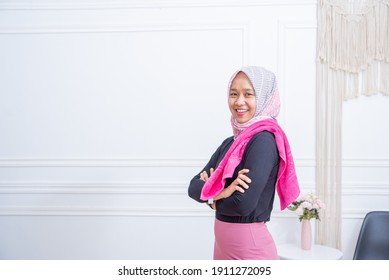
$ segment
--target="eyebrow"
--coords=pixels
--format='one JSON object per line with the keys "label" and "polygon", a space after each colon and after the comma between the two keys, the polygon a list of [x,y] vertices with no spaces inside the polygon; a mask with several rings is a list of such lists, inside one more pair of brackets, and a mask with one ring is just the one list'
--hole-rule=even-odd
{"label": "eyebrow", "polygon": [[[249,88],[245,88],[242,90],[249,91],[255,91],[253,89]],[[235,88],[230,88],[230,91],[237,91],[237,89]]]}

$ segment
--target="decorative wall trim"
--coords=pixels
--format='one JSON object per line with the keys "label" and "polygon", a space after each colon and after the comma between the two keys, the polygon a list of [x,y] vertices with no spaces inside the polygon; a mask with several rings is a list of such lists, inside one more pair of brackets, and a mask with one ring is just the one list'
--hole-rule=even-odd
{"label": "decorative wall trim", "polygon": [[116,33],[139,32],[157,32],[180,31],[204,31],[227,30],[236,30],[244,32],[248,27],[248,22],[230,23],[218,23],[212,22],[210,23],[202,22],[197,24],[185,24],[185,23],[165,25],[154,24],[144,25],[107,25],[109,24],[95,26],[97,25],[61,26],[26,26],[0,27],[0,34],[55,34],[78,33]]}
{"label": "decorative wall trim", "polygon": [[117,33],[140,32],[167,32],[190,31],[227,31],[240,31],[242,35],[242,65],[246,65],[249,60],[248,56],[249,40],[249,22],[238,22],[218,23],[212,22],[210,23],[203,22],[195,24],[185,24],[185,23],[165,25],[158,24],[142,25],[125,25],[77,26],[36,26],[0,27],[0,35],[10,34],[15,35],[30,34],[28,35],[37,34],[61,34],[84,33]]}
{"label": "decorative wall trim", "polygon": [[[0,168],[23,167],[201,167],[209,160],[206,158],[0,158]],[[366,159],[343,159],[342,164],[343,168],[389,168],[389,158],[370,158]],[[315,158],[295,158],[295,165],[301,167],[315,167]]]}
{"label": "decorative wall trim", "polygon": [[156,195],[186,195],[189,182],[184,182],[180,183],[176,182],[165,182],[161,183],[145,182],[96,182],[0,182],[0,194],[77,194],[97,195],[102,194],[133,194]]}
{"label": "decorative wall trim", "polygon": [[349,182],[347,182],[342,184],[342,196],[389,196],[389,184],[387,183],[377,182],[355,183]]}
{"label": "decorative wall trim", "polygon": [[[75,207],[0,207],[0,216],[81,216],[117,216],[140,217],[190,217],[198,217],[196,218],[206,217],[213,218],[215,213],[205,206],[202,209],[201,207],[197,208],[103,208],[91,207],[87,208]],[[363,219],[367,212],[372,211],[371,209],[361,209],[359,210],[351,210],[343,211],[342,215],[342,219]],[[296,215],[294,212],[286,210],[282,211],[278,210],[274,210],[272,214],[272,219],[297,219]],[[389,207],[385,210],[389,211]]]}
{"label": "decorative wall trim", "polygon": [[343,159],[342,164],[342,166],[348,168],[352,168],[357,167],[357,168],[361,167],[366,168],[389,168],[389,158],[363,158],[365,159],[359,158],[349,158],[347,159]]}
{"label": "decorative wall trim", "polygon": [[[182,208],[154,208],[150,207],[136,208],[117,208],[111,207],[107,208],[89,207],[53,207],[0,207],[0,216],[120,216],[143,217],[214,217],[214,212],[206,206],[202,207]],[[295,213],[288,211],[283,211],[275,210],[272,214],[272,218],[282,218],[295,219],[296,217]]]}
{"label": "decorative wall trim", "polygon": [[[0,182],[0,194],[14,194],[18,195],[29,194],[67,194],[78,195],[82,194],[89,195],[103,195],[107,194],[114,195],[128,194],[147,195],[187,195],[188,182],[164,182],[162,183],[148,182],[86,182],[82,181],[78,182],[62,182],[55,181],[51,182]],[[375,182],[357,183],[347,182],[343,183],[342,196],[346,197],[351,196],[389,196],[389,183]],[[315,182],[300,182],[301,192],[303,193],[309,190],[314,190]]]}
{"label": "decorative wall trim", "polygon": [[[187,190],[189,182],[164,182],[160,183],[152,182],[120,182],[114,181],[100,182],[87,182],[83,181],[77,182],[70,182],[66,181],[62,182],[55,181],[49,182],[15,182],[17,181],[3,182],[0,181],[0,194],[72,194],[76,195],[81,194],[91,195],[108,194],[115,195],[126,194],[159,195],[187,195]],[[300,185],[302,192],[310,190],[314,190],[315,182],[300,182]],[[386,186],[389,190],[389,186],[383,185],[380,189],[384,190]]]}
{"label": "decorative wall trim", "polygon": [[55,159],[46,159],[40,158],[32,159],[0,159],[0,168],[4,167],[8,168],[13,167],[63,167],[196,167],[204,165],[206,163],[206,159],[184,158],[179,159],[179,158],[172,159],[166,158],[130,158],[124,159],[114,158],[96,159],[91,158]]}
{"label": "decorative wall trim", "polygon": [[204,209],[196,208],[151,208],[153,207],[145,208],[116,208],[112,207],[108,208],[87,207],[81,208],[83,207],[0,207],[0,216],[120,216],[143,217],[210,217],[215,214],[204,206]]}
{"label": "decorative wall trim", "polygon": [[[372,209],[363,209],[359,210],[352,210],[344,211],[342,215],[342,219],[358,219],[362,220],[368,212],[373,211]],[[378,210],[385,211],[389,211],[389,207],[386,209],[380,209]]]}
{"label": "decorative wall trim", "polygon": [[72,1],[59,1],[54,3],[42,1],[20,1],[17,3],[10,1],[5,1],[0,4],[0,12],[3,10],[77,10],[116,9],[128,9],[151,8],[198,8],[202,7],[206,8],[217,7],[239,7],[262,6],[290,6],[313,5],[317,4],[315,0],[305,0],[293,1],[293,3],[287,0],[244,0],[240,1],[232,0],[210,0],[206,1],[180,0],[163,0],[159,1],[155,0],[138,0],[128,1],[118,0],[102,2],[102,1],[85,0],[80,2]]}
{"label": "decorative wall trim", "polygon": [[[0,216],[119,216],[142,217],[214,217],[214,212],[204,205],[202,208],[201,206],[194,208],[154,208],[150,207],[136,208],[117,208],[111,207],[107,208],[87,207],[89,208],[75,207],[0,207]],[[295,219],[296,217],[295,213],[288,211],[281,212],[276,210],[272,215],[273,218],[280,218]]]}
{"label": "decorative wall trim", "polygon": [[[343,220],[362,220],[368,212],[372,211],[374,210],[368,209],[362,209],[358,210],[348,209],[349,210],[344,210],[341,215]],[[282,212],[278,212],[278,215],[272,215],[272,217],[281,218],[290,218],[299,219],[296,217],[296,213],[286,210]],[[386,210],[384,209],[379,209],[383,211],[389,211],[389,206]]]}
{"label": "decorative wall trim", "polygon": [[[209,159],[205,158],[69,158],[65,159],[57,158],[16,158],[12,159],[0,158],[0,168],[15,168],[36,167],[40,168],[45,167],[57,168],[58,167],[203,167]],[[307,167],[314,167],[315,163],[314,159],[304,158],[296,158],[295,161],[296,166]],[[389,159],[388,161],[388,167],[389,165]]]}
{"label": "decorative wall trim", "polygon": [[[286,81],[286,75],[287,77],[286,69],[287,69],[286,65],[286,61],[288,46],[286,43],[286,38],[288,30],[305,29],[317,29],[317,23],[313,21],[289,21],[279,20],[277,29],[278,31],[277,54],[278,54],[277,61],[277,69],[278,67],[277,75],[279,81]],[[283,82],[280,87],[280,93],[282,101],[282,108],[283,116],[288,116],[288,109],[285,95],[286,89],[282,87]],[[287,118],[282,116],[282,122],[285,129],[287,126]]]}
{"label": "decorative wall trim", "polygon": [[[342,185],[342,197],[357,196],[389,196],[389,184],[381,182],[370,182],[360,183],[344,182]],[[300,182],[301,194],[311,190],[315,192],[315,181],[311,182]]]}

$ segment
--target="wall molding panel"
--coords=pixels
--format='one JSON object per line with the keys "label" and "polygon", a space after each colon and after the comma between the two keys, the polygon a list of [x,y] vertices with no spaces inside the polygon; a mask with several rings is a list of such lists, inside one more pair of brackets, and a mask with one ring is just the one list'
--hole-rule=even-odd
{"label": "wall molding panel", "polygon": [[206,159],[197,159],[183,158],[179,159],[163,158],[132,158],[122,159],[108,158],[102,159],[84,158],[62,159],[59,158],[55,159],[54,158],[50,159],[34,158],[36,159],[0,159],[0,168],[9,168],[42,167],[52,167],[50,168],[69,167],[110,167],[196,167],[203,166]]}
{"label": "wall molding panel", "polygon": [[[46,167],[56,168],[61,167],[139,167],[203,167],[208,160],[207,158],[124,158],[120,159],[114,158],[102,158],[98,159],[88,158],[82,158],[64,159],[56,158],[46,159],[42,158],[6,159],[0,159],[0,168],[7,168]],[[314,159],[306,158],[295,158],[295,162],[296,166],[305,167],[315,167],[315,163]]]}
{"label": "wall molding panel", "polygon": [[[196,208],[151,208],[147,207],[141,208],[116,208],[108,207],[110,208],[88,207],[0,207],[0,216],[118,216],[141,217],[189,217],[198,218],[205,217],[214,218],[214,213],[202,205],[202,207]],[[372,211],[369,209],[354,210],[350,209],[343,211],[342,218],[345,219],[358,220],[363,219],[367,212]],[[272,219],[298,219],[295,213],[287,210],[281,211],[279,209],[275,209],[272,214]]]}
{"label": "wall molding panel", "polygon": [[73,195],[81,194],[94,195],[115,194],[119,195],[124,194],[153,195],[187,195],[188,182],[179,183],[175,182],[168,183],[168,182],[157,183],[153,182],[103,182],[65,182],[67,181],[61,182],[55,181],[53,182],[0,182],[0,194],[75,194]]}
{"label": "wall molding panel", "polygon": [[[206,158],[97,158],[49,158],[51,159],[45,158],[0,158],[0,168],[23,167],[202,167],[208,159]],[[368,159],[343,159],[342,164],[343,168],[389,168],[389,158],[372,158]],[[315,158],[300,158],[296,157],[295,160],[296,166],[305,167],[315,167]]]}
{"label": "wall molding panel", "polygon": [[183,23],[177,24],[148,24],[126,25],[111,25],[107,24],[103,25],[71,25],[55,26],[51,25],[41,26],[18,26],[8,27],[0,26],[0,34],[21,34],[19,35],[28,34],[55,34],[78,33],[116,33],[139,32],[147,32],[192,31],[207,31],[234,30],[241,31],[242,34],[247,33],[248,23],[234,23],[230,22],[216,23],[214,22],[210,23],[202,22],[187,24]]}
{"label": "wall molding panel", "polygon": [[366,159],[359,158],[361,159],[353,158],[348,158],[344,159],[343,158],[342,165],[343,167],[348,168],[352,168],[356,167],[357,168],[361,167],[366,168],[389,168],[389,158],[364,158]]}
{"label": "wall molding panel", "polygon": [[163,1],[150,0],[140,1],[142,0],[128,1],[119,0],[109,1],[84,0],[82,1],[59,1],[55,3],[47,1],[34,1],[33,3],[21,0],[22,1],[8,1],[10,0],[0,3],[0,10],[64,10],[101,10],[124,9],[135,9],[158,8],[201,8],[224,7],[240,7],[263,6],[286,6],[317,5],[316,1],[312,0],[286,1],[288,0],[243,0],[238,2],[235,0],[218,0],[200,1],[186,0],[182,1],[176,0],[161,0]]}
{"label": "wall molding panel", "polygon": [[150,207],[134,208],[121,208],[109,207],[105,208],[93,207],[24,207],[0,207],[0,216],[120,216],[143,217],[213,217],[213,212],[209,211],[204,205],[204,209],[198,208],[154,208]]}
{"label": "wall molding panel", "polygon": [[249,60],[248,52],[249,44],[249,27],[250,23],[248,21],[242,22],[231,22],[230,20],[222,22],[210,22],[204,21],[193,23],[179,23],[163,24],[159,23],[151,24],[121,25],[115,24],[78,25],[69,25],[55,26],[51,25],[37,26],[32,27],[28,25],[9,26],[5,27],[0,25],[0,35],[39,35],[43,34],[47,35],[62,34],[98,34],[127,33],[145,32],[149,33],[158,32],[181,32],[200,31],[204,32],[217,31],[237,31],[241,32],[242,44],[241,54],[242,58],[242,65],[247,64]]}
{"label": "wall molding panel", "polygon": [[[296,30],[316,30],[318,24],[314,21],[291,21],[279,20],[277,29],[278,35],[277,34],[278,40],[277,44],[278,52],[277,64],[278,70],[278,80],[283,81],[285,80],[287,75],[288,75],[286,71],[287,67],[286,63],[287,63],[286,59],[288,56],[287,54],[288,46],[286,43],[286,39],[288,32]],[[287,107],[284,105],[282,110],[286,110],[285,115],[287,114]],[[286,91],[282,89],[281,94]],[[285,96],[283,96],[284,100],[283,105],[285,102]],[[286,121],[284,118],[283,123],[284,121],[286,125]]]}
{"label": "wall molding panel", "polygon": [[[154,195],[187,195],[187,190],[188,182],[165,182],[161,183],[149,182],[108,182],[69,182],[65,181],[61,182],[56,181],[50,182],[0,182],[0,194],[86,194],[90,195],[103,194],[131,194]],[[389,184],[381,182],[352,183],[348,182],[343,184],[343,196],[389,196]],[[300,182],[302,191],[314,189],[316,182]]]}
{"label": "wall molding panel", "polygon": [[389,196],[389,184],[385,182],[376,182],[356,183],[346,182],[348,183],[343,183],[342,195],[345,197],[352,196]]}
{"label": "wall molding panel", "polygon": [[[52,206],[48,207],[25,207],[21,206],[15,207],[0,207],[0,216],[120,216],[143,217],[192,217],[196,218],[207,217],[214,218],[214,212],[204,205],[199,205],[199,207],[171,208],[134,207],[133,208],[119,207],[109,207],[105,208],[97,207],[56,207]],[[272,218],[283,219],[296,219],[295,213],[287,210],[281,211],[276,208],[272,214]]]}

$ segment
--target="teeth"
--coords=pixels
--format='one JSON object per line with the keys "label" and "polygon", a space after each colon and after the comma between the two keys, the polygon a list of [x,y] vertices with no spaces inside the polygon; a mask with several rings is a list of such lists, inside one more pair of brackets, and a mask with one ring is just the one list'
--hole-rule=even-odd
{"label": "teeth", "polygon": [[240,113],[247,112],[249,110],[241,110],[237,109],[236,111]]}

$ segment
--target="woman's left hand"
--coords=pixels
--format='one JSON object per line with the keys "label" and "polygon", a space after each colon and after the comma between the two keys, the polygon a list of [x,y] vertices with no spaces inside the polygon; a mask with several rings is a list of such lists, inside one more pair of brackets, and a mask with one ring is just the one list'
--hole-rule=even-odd
{"label": "woman's left hand", "polygon": [[201,172],[200,175],[200,180],[205,181],[203,182],[207,182],[207,181],[209,178],[210,177],[213,175],[214,171],[214,170],[213,168],[210,169],[210,173],[209,177],[206,171]]}

